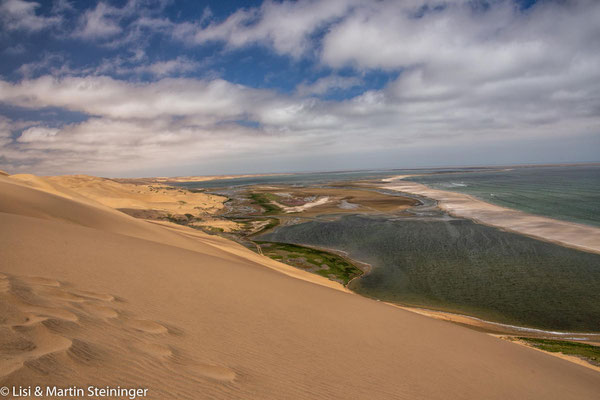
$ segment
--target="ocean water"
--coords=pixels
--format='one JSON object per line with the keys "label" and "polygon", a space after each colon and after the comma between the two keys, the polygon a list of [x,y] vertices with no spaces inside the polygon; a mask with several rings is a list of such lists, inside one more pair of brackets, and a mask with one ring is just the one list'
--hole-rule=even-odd
{"label": "ocean water", "polygon": [[268,176],[226,179],[210,181],[202,181],[173,183],[174,186],[180,186],[188,188],[203,188],[208,189],[230,187],[239,187],[253,185],[286,184],[291,185],[318,185],[333,182],[339,182],[357,180],[362,180],[381,179],[395,175],[429,173],[433,171],[437,173],[464,172],[471,169],[455,168],[445,168],[441,169],[381,170],[372,170],[329,172],[302,173]]}
{"label": "ocean water", "polygon": [[585,166],[535,167],[504,169],[480,168],[401,169],[311,173],[228,179],[221,180],[177,183],[173,185],[189,188],[215,189],[228,187],[232,188],[253,185],[286,184],[302,186],[357,180],[375,180],[397,175],[423,174],[407,179],[425,184],[433,188],[469,194],[488,202],[534,214],[600,227],[600,165]]}
{"label": "ocean water", "polygon": [[446,173],[433,172],[425,175],[408,178],[410,180],[422,183],[433,188],[469,194],[482,200],[502,206],[548,217],[596,226],[600,226],[600,166],[568,166],[564,167],[545,167],[515,168],[507,170]]}

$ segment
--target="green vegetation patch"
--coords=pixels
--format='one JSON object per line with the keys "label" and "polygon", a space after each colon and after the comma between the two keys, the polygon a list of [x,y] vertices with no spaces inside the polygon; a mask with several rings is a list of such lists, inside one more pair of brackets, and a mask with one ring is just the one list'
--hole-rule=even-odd
{"label": "green vegetation patch", "polygon": [[273,214],[277,214],[282,212],[281,208],[271,203],[272,200],[277,200],[277,196],[269,193],[250,193],[250,199],[255,203],[262,207],[265,210],[264,215]]}
{"label": "green vegetation patch", "polygon": [[340,281],[345,285],[355,277],[362,275],[363,271],[340,256],[324,251],[292,244],[257,241],[264,255],[274,259],[299,268],[305,269],[333,280]]}
{"label": "green vegetation patch", "polygon": [[584,343],[559,340],[519,337],[519,339],[530,344],[539,349],[550,352],[559,352],[567,355],[571,355],[583,358],[596,365],[600,365],[600,347]]}

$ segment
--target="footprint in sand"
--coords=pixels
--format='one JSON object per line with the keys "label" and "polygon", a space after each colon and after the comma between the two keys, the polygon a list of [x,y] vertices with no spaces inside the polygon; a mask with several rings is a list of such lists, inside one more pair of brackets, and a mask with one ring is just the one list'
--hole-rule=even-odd
{"label": "footprint in sand", "polygon": [[0,274],[0,293],[2,293],[7,292],[10,288],[10,283],[7,276],[3,274]]}
{"label": "footprint in sand", "polygon": [[[19,307],[21,311],[29,313],[32,315],[32,319],[36,322],[45,320],[51,318],[73,322],[77,322],[78,318],[75,314],[65,309],[52,307],[39,306],[27,304],[23,304]],[[29,325],[33,322],[29,321]]]}
{"label": "footprint in sand", "polygon": [[168,332],[167,327],[151,320],[134,319],[126,321],[126,325],[136,330],[151,334],[164,334]]}
{"label": "footprint in sand", "polygon": [[55,287],[59,287],[62,285],[59,281],[47,278],[41,277],[23,277],[19,279],[26,284],[34,285],[47,286]]}
{"label": "footprint in sand", "polygon": [[115,300],[115,297],[109,294],[100,293],[96,293],[88,291],[74,289],[70,289],[70,293],[74,295],[92,300],[97,300],[105,302],[111,302]]}
{"label": "footprint in sand", "polygon": [[84,366],[102,365],[110,360],[115,369],[122,365],[136,365],[142,360],[154,360],[139,371],[143,375],[160,377],[165,368],[175,371],[189,382],[206,379],[227,383],[233,382],[236,378],[236,373],[228,367],[200,362],[186,355],[185,351],[177,346],[185,336],[182,330],[168,324],[127,314],[126,309],[114,307],[126,301],[112,295],[81,290],[56,280],[40,277],[22,277],[0,274],[0,378],[4,378],[25,367],[31,373],[46,375],[54,373],[59,364],[63,374],[73,374]]}
{"label": "footprint in sand", "polygon": [[146,354],[160,359],[169,357],[174,354],[169,346],[157,343],[147,343],[143,342],[141,343],[137,343],[133,345],[134,348],[141,351]]}
{"label": "footprint in sand", "polygon": [[0,363],[0,378],[6,376],[28,364],[37,360],[47,355],[65,351],[69,349],[72,343],[69,339],[62,336],[50,333],[48,329],[41,325],[35,325],[33,326],[11,328],[6,326],[2,333],[2,340],[0,343],[0,353],[2,356],[2,363]]}
{"label": "footprint in sand", "polygon": [[83,297],[73,294],[59,287],[41,286],[32,290],[39,296],[65,301],[79,303],[84,303],[87,299]]}
{"label": "footprint in sand", "polygon": [[233,382],[237,376],[235,372],[231,369],[227,367],[215,365],[205,364],[199,364],[185,368],[191,373],[197,375],[203,376],[207,378],[224,382]]}
{"label": "footprint in sand", "polygon": [[82,309],[89,314],[101,318],[106,319],[113,318],[117,318],[119,314],[115,309],[102,305],[95,304],[89,303],[85,303],[81,305]]}

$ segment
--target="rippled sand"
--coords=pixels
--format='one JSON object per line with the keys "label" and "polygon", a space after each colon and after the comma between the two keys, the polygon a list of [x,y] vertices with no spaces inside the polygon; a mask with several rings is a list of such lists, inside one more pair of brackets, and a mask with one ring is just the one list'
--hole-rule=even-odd
{"label": "rippled sand", "polygon": [[137,220],[92,201],[40,191],[6,176],[0,180],[0,386],[38,385],[79,386],[112,386],[148,388],[148,399],[476,399],[595,399],[600,391],[600,374],[576,364],[477,332],[416,314],[346,292],[340,285],[262,257],[232,242],[183,227]]}

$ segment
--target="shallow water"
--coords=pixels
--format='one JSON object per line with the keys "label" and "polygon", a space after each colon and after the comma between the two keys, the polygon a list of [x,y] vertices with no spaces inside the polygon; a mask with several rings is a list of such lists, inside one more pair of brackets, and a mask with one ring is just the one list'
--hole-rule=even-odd
{"label": "shallow water", "polygon": [[315,221],[278,228],[275,232],[261,236],[261,240],[266,240],[334,248],[348,252],[350,257],[374,265],[371,274],[351,282],[351,289],[361,294],[383,300],[465,313],[504,323],[548,329],[575,331],[600,331],[600,255],[577,251],[460,219],[448,218],[391,218],[359,216],[346,216],[334,221]]}

